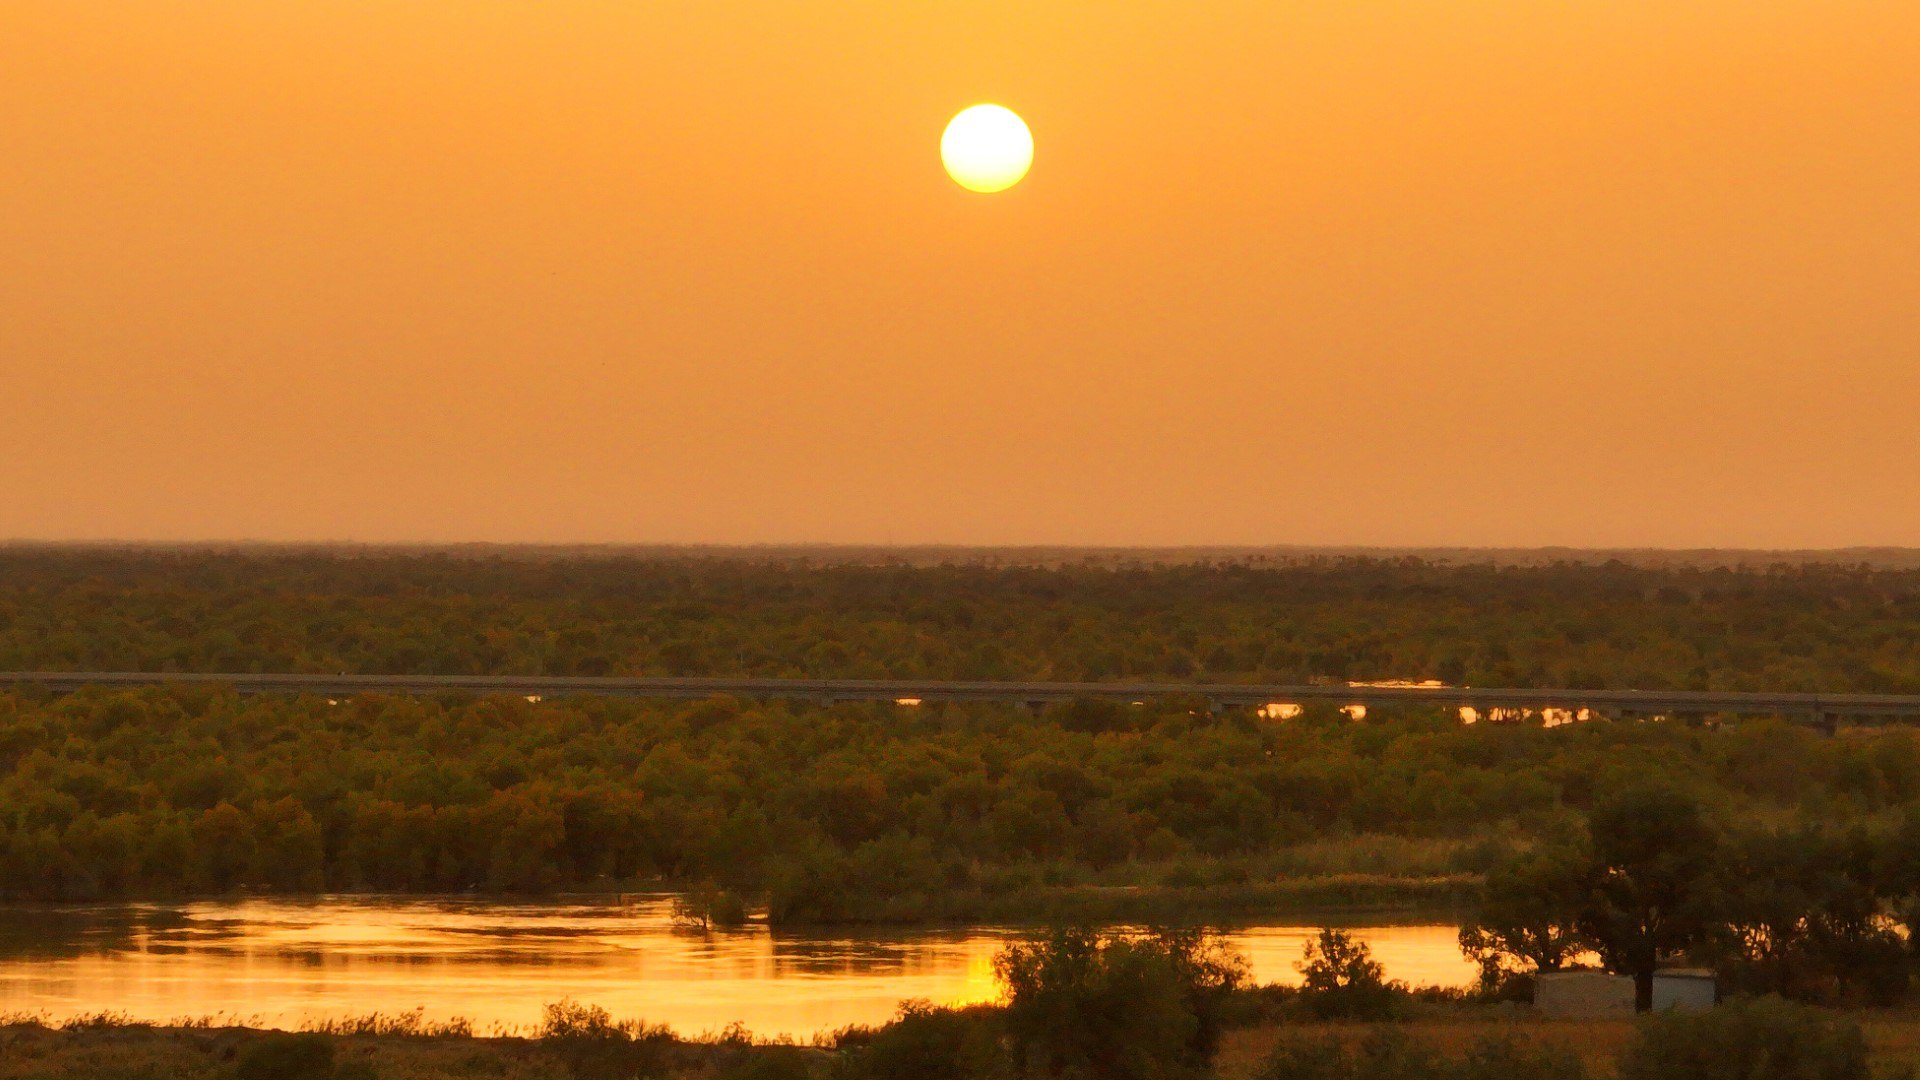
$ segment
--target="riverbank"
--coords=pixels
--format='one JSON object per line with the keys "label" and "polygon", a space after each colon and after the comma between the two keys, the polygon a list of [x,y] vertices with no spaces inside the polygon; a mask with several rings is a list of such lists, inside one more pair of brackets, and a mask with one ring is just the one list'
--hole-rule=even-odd
{"label": "riverbank", "polygon": [[779,928],[873,925],[904,928],[991,924],[1005,926],[1146,924],[1161,925],[1227,924],[1311,916],[1316,919],[1390,915],[1451,920],[1476,901],[1484,878],[1471,874],[1410,876],[1352,873],[1233,883],[1186,885],[1031,885],[1001,890],[965,890],[898,896],[848,896],[830,909],[769,920]]}
{"label": "riverbank", "polygon": [[[1004,889],[964,889],[935,894],[857,897],[824,913],[808,912],[807,917],[769,918],[764,897],[720,894],[738,902],[739,922],[760,921],[781,930],[884,928],[897,931],[936,930],[988,925],[1015,929],[1070,924],[1239,925],[1279,919],[1348,922],[1360,917],[1391,916],[1395,921],[1416,918],[1450,922],[1474,906],[1485,880],[1482,874],[1331,873],[1253,881],[1192,884],[1017,884]],[[628,902],[632,900],[687,899],[683,917],[690,925],[702,923],[694,900],[702,890],[695,883],[643,880],[596,888],[580,888],[537,893],[468,891],[454,893],[354,890],[313,891],[246,889],[207,893],[141,894],[84,901],[0,901],[0,910],[91,911],[114,905],[173,906],[198,903],[358,901],[485,902],[509,905]],[[705,920],[714,927],[726,927],[728,919]]]}

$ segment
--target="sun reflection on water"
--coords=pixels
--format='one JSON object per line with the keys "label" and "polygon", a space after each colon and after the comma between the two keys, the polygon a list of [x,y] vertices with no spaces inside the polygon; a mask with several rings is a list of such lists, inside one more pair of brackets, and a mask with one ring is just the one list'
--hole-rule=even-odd
{"label": "sun reflection on water", "polygon": [[[674,924],[670,897],[540,904],[440,899],[331,898],[118,906],[81,909],[0,908],[0,1011],[66,1017],[110,1010],[153,1021],[208,1015],[240,1016],[268,1026],[290,1027],[321,1020],[421,1010],[429,1021],[466,1017],[481,1033],[524,1029],[538,1022],[544,1004],[568,997],[695,1035],[741,1021],[758,1035],[802,1038],[850,1024],[882,1022],[907,998],[962,1005],[996,998],[992,959],[1013,932],[991,929],[860,934],[790,934],[754,924],[737,931],[705,933]],[[1461,984],[1474,976],[1455,945],[1455,926],[1357,927],[1392,976],[1417,983]],[[1261,981],[1297,982],[1293,968],[1310,927],[1247,928],[1231,935]]]}

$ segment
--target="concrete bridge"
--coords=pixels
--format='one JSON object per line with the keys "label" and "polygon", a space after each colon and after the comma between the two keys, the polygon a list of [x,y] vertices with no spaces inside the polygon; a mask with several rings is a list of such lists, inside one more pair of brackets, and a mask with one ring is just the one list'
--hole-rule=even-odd
{"label": "concrete bridge", "polygon": [[311,694],[338,697],[364,693],[423,694],[446,692],[552,697],[585,696],[686,699],[725,695],[754,699],[791,699],[827,703],[839,701],[998,702],[1037,705],[1080,699],[1138,702],[1159,699],[1188,699],[1218,710],[1277,704],[1406,705],[1501,710],[1586,709],[1607,716],[1777,716],[1830,727],[1841,718],[1875,718],[1920,721],[1920,695],[1488,688],[1390,685],[1301,685],[1137,682],[1077,682],[730,678],[495,676],[414,676],[220,673],[214,674],[115,672],[0,672],[0,686],[37,686],[53,692],[71,692],[85,687],[190,684],[226,687],[243,694]]}

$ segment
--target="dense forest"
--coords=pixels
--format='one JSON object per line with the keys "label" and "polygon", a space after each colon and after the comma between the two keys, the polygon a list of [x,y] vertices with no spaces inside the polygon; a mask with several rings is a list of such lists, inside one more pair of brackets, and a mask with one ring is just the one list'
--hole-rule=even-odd
{"label": "dense forest", "polygon": [[244,697],[202,686],[61,695],[0,693],[0,890],[13,897],[63,899],[215,892],[233,889],[544,890],[667,882],[730,891],[768,905],[775,920],[900,919],[1035,914],[1046,896],[1128,893],[1099,886],[1143,886],[1189,899],[1239,895],[1267,905],[1285,883],[1470,879],[1524,847],[1578,833],[1583,812],[1609,791],[1654,777],[1689,790],[1718,818],[1743,822],[1893,824],[1920,804],[1920,744],[1906,728],[1852,729],[1835,738],[1773,720],[1715,726],[1604,721],[1558,727],[1461,723],[1446,714],[1379,713],[1357,723],[1332,710],[1281,721],[1180,706],[1071,702],[1037,715],[1019,707],[765,704],[722,699],[687,703],[462,697]]}
{"label": "dense forest", "polygon": [[[465,697],[244,698],[207,686],[49,696],[25,686],[0,692],[0,895],[73,900],[265,889],[546,890],[671,882],[734,912],[745,897],[781,920],[1137,915],[1144,896],[1265,911],[1288,902],[1452,901],[1517,852],[1573,835],[1595,799],[1632,782],[1670,778],[1719,819],[1797,825],[1892,824],[1920,804],[1920,745],[1904,728],[1857,729],[1835,739],[1767,720],[1700,728],[1654,723],[1464,726],[1442,713],[1380,711],[1358,724],[1331,710],[1280,721],[1169,701],[1141,707],[1075,701],[1043,712],[988,706],[806,706],[726,700],[679,703]],[[1801,563],[1742,569],[1609,563],[1443,564],[1404,559],[1140,563],[1092,558],[1025,565],[689,555],[57,548],[0,548],[0,669],[716,674],[1276,680],[1428,678],[1483,684],[1920,691],[1920,570]]]}
{"label": "dense forest", "polygon": [[409,674],[712,675],[1265,681],[1434,679],[1474,685],[1920,693],[1920,568],[1797,562],[1723,568],[1697,564],[1428,562],[1413,558],[1223,559],[1177,563],[1090,556],[1022,566],[953,554],[953,562],[836,560],[830,552],[752,558],[675,552],[574,554],[508,550],[440,551],[116,549],[0,546],[0,670],[299,671]]}

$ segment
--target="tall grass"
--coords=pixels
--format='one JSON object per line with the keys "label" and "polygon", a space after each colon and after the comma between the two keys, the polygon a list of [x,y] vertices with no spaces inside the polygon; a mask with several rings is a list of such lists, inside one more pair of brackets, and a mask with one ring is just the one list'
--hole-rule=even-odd
{"label": "tall grass", "polygon": [[433,1038],[472,1038],[476,1034],[470,1019],[458,1017],[443,1021],[427,1021],[422,1007],[410,1011],[395,1013],[374,1012],[355,1017],[309,1021],[301,1025],[299,1031],[337,1036],[367,1036]]}

